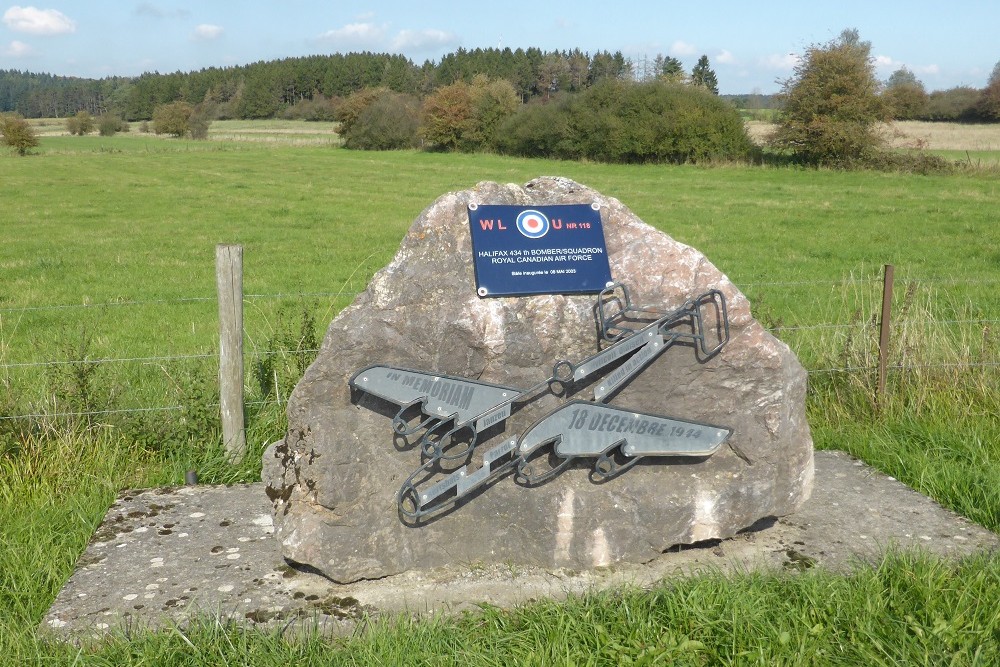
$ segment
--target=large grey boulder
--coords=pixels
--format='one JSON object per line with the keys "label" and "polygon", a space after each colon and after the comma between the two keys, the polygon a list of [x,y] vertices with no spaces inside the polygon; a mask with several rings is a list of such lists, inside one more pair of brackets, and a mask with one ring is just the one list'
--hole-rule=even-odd
{"label": "large grey boulder", "polygon": [[[312,567],[339,583],[450,564],[494,562],[580,569],[651,560],[673,545],[731,536],[762,518],[790,514],[808,498],[813,480],[813,449],[804,411],[806,374],[792,352],[753,319],[747,298],[702,254],[643,223],[620,202],[567,179],[545,177],[521,186],[484,182],[469,190],[441,196],[414,221],[393,261],[374,276],[368,288],[330,324],[318,357],[293,392],[288,404],[289,427],[286,437],[265,452],[263,477],[274,508],[275,531],[285,559]],[[629,285],[635,302],[670,309],[713,287],[726,295],[732,337],[721,353],[705,361],[686,346],[672,346],[609,402],[613,406],[731,427],[733,449],[725,445],[707,459],[648,459],[607,483],[593,483],[588,463],[569,468],[549,482],[528,488],[502,478],[440,518],[414,526],[400,519],[395,497],[402,483],[421,463],[420,452],[394,441],[390,420],[395,408],[380,399],[350,391],[348,381],[355,371],[374,363],[425,370],[526,389],[548,376],[557,360],[579,361],[597,350],[592,295],[479,298],[476,292],[468,218],[469,203],[518,205],[600,204],[613,278]],[[502,429],[491,430],[477,453],[517,435],[568,398],[590,398],[594,386],[573,386],[569,396],[546,395],[516,411]]]}

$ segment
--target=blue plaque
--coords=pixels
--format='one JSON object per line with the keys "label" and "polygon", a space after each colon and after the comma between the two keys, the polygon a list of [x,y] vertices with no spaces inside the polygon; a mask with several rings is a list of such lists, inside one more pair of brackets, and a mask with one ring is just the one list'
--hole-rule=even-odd
{"label": "blue plaque", "polygon": [[469,213],[477,291],[480,297],[551,294],[597,293],[612,282],[599,205],[591,204],[524,207],[501,205],[469,205]]}

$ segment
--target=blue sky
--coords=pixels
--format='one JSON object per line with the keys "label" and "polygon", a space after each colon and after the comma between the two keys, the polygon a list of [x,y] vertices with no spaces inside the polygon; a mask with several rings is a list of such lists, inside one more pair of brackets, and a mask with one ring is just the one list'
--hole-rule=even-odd
{"label": "blue sky", "polygon": [[315,0],[38,0],[38,4],[6,4],[0,0],[0,68],[95,78],[138,75],[145,71],[184,71],[305,55],[358,51],[402,53],[419,65],[462,47],[538,47],[544,50],[620,51],[637,63],[660,54],[678,57],[689,71],[701,54],[708,56],[722,93],[777,92],[780,81],[790,76],[796,57],[810,45],[828,42],[846,28],[857,28],[863,40],[871,41],[880,79],[905,65],[932,91],[967,84],[981,89],[1000,58],[1000,0],[906,1],[839,0],[831,2],[661,1],[644,6],[593,0],[562,3],[514,0],[468,3],[422,0],[378,2]]}

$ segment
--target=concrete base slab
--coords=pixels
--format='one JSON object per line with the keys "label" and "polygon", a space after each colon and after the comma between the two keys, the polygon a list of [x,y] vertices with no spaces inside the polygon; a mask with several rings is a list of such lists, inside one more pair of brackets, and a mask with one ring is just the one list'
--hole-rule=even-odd
{"label": "concrete base slab", "polygon": [[645,565],[624,565],[583,572],[535,569],[498,563],[474,563],[342,585],[286,564],[274,539],[270,507],[261,484],[229,487],[187,487],[123,492],[111,508],[39,628],[67,639],[101,635],[115,630],[182,625],[195,613],[270,628],[317,624],[330,631],[349,631],[363,615],[455,611],[485,602],[505,607],[544,597],[557,597],[620,585],[649,586],[665,578],[707,570],[744,571],[754,569],[801,570],[816,566],[841,572],[881,557],[887,548],[918,549],[949,558],[1000,547],[999,536],[952,513],[931,500],[841,452],[816,452],[816,479],[812,497],[795,515],[764,521],[733,538],[669,551]]}

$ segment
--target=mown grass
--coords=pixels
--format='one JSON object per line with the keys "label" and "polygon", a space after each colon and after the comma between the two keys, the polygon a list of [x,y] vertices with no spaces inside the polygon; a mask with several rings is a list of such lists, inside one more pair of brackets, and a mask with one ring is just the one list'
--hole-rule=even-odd
{"label": "mown grass", "polygon": [[[412,219],[440,193],[469,187],[481,180],[522,182],[547,173],[565,175],[622,200],[647,222],[702,250],[740,285],[752,291],[759,284],[876,278],[882,263],[896,264],[901,278],[946,278],[957,282],[996,278],[1000,257],[994,224],[997,178],[825,172],[809,170],[608,166],[479,156],[414,153],[364,153],[320,148],[262,147],[230,142],[190,142],[129,136],[105,138],[55,137],[43,143],[43,156],[8,161],[0,191],[6,204],[0,218],[7,233],[0,260],[7,281],[0,292],[0,307],[103,304],[213,296],[213,245],[219,242],[241,243],[246,247],[246,293],[358,291],[372,271],[387,261]],[[816,298],[815,285],[793,290],[786,286],[761,293],[785,315],[814,318],[829,300]],[[178,330],[182,348],[196,347],[195,339]],[[155,313],[139,313],[135,323],[155,321]],[[17,345],[18,361],[33,347]],[[205,314],[187,320],[212,319],[211,305]],[[137,335],[134,345],[155,338]]]}
{"label": "mown grass", "polygon": [[[792,346],[811,373],[808,411],[816,446],[846,449],[994,531],[1000,529],[1000,408],[995,314],[1000,311],[1000,230],[995,223],[998,180],[988,174],[930,176],[738,167],[631,167],[408,152],[371,154],[329,148],[221,140],[189,142],[132,134],[113,138],[46,136],[37,157],[1,159],[0,271],[0,415],[39,414],[30,420],[0,419],[0,654],[18,663],[185,664],[308,662],[323,664],[621,664],[629,662],[823,664],[990,664],[997,661],[1000,555],[985,555],[957,565],[914,554],[897,554],[848,578],[815,571],[795,576],[711,575],[669,583],[655,592],[621,591],[505,611],[490,609],[456,620],[382,620],[350,640],[330,642],[312,636],[296,642],[205,622],[191,628],[111,640],[82,652],[34,637],[36,627],[118,488],[178,483],[192,466],[208,483],[252,480],[259,474],[259,451],[283,432],[282,403],[326,324],[392,255],[408,225],[437,195],[487,180],[522,182],[546,173],[566,176],[620,199],[644,220],[704,252],[750,296],[756,315]],[[229,466],[218,443],[214,398],[214,244],[244,244],[251,452],[243,467]],[[876,404],[873,373],[881,265],[896,264],[895,328],[888,393]],[[177,405],[174,411],[74,418],[58,414],[103,409]],[[139,362],[91,363],[94,359],[150,358]]]}

